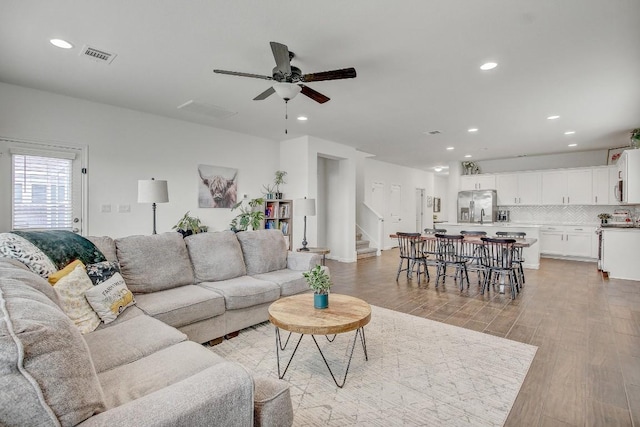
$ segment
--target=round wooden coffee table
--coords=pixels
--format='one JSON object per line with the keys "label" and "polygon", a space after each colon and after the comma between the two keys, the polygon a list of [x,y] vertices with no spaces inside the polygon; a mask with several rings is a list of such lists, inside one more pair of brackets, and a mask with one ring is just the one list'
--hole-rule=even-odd
{"label": "round wooden coffee table", "polygon": [[[313,304],[313,294],[307,293],[283,298],[271,304],[269,308],[269,319],[276,329],[276,347],[278,366],[278,373],[280,380],[284,377],[302,339],[304,335],[311,335],[334,381],[340,389],[344,386],[356,343],[359,336],[362,344],[366,360],[368,360],[364,330],[364,326],[368,324],[371,318],[371,308],[369,304],[360,299],[345,295],[331,293],[329,297],[329,307],[325,309],[314,309]],[[330,342],[334,341],[336,334],[356,331],[351,345],[351,349],[342,383],[338,383],[314,335],[325,335]],[[283,373],[280,369],[280,350],[285,350],[292,333],[301,334]],[[280,334],[280,329],[287,330],[289,334],[283,346]],[[333,338],[328,337],[333,334]]]}

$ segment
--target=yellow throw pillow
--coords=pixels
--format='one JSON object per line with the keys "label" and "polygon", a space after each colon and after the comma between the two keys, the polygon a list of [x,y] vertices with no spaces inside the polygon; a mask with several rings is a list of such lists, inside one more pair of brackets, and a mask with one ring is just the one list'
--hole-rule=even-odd
{"label": "yellow throw pillow", "polygon": [[85,292],[93,288],[93,284],[86,273],[84,265],[80,264],[68,274],[57,281],[54,287],[59,297],[62,309],[74,322],[81,332],[85,334],[95,330],[100,323],[100,319],[85,298]]}
{"label": "yellow throw pillow", "polygon": [[50,284],[54,285],[62,278],[66,276],[72,272],[78,265],[82,265],[83,269],[85,268],[84,264],[79,260],[75,260],[66,266],[62,269],[48,276],[48,280]]}

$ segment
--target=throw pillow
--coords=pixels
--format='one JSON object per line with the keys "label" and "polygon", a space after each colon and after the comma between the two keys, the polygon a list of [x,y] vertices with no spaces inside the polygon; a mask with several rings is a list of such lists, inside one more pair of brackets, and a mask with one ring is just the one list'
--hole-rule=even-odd
{"label": "throw pillow", "polygon": [[39,249],[33,244],[24,238],[12,233],[0,233],[0,256],[15,259],[27,266],[30,270],[46,279],[51,274],[55,273],[57,269],[53,263],[44,252]]}
{"label": "throw pillow", "polygon": [[85,292],[85,297],[103,322],[106,324],[116,320],[117,316],[126,308],[135,303],[133,295],[126,285],[120,273],[115,273],[111,278],[100,284],[91,288]]}
{"label": "throw pillow", "polygon": [[78,265],[82,265],[84,269],[84,264],[79,260],[75,260],[68,265],[62,269],[50,275],[49,275],[48,279],[49,283],[53,285],[62,278],[71,273]]}
{"label": "throw pillow", "polygon": [[66,314],[76,325],[82,334],[85,334],[94,331],[100,323],[100,319],[86,300],[84,293],[88,290],[93,288],[93,284],[85,272],[84,266],[80,263],[68,274],[57,281],[54,286],[59,298],[61,307]]}
{"label": "throw pillow", "polygon": [[94,285],[98,285],[104,282],[112,277],[116,273],[120,273],[120,269],[118,261],[104,261],[87,265],[87,273]]}

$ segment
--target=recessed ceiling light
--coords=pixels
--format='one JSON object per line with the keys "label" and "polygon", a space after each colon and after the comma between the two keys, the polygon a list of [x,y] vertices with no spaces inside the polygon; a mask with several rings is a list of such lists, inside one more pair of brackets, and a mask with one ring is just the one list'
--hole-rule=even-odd
{"label": "recessed ceiling light", "polygon": [[74,46],[72,44],[67,41],[60,39],[50,39],[50,43],[55,46],[64,49],[70,49]]}
{"label": "recessed ceiling light", "polygon": [[463,157],[467,158],[471,158],[472,156],[473,155],[468,154]]}
{"label": "recessed ceiling light", "polygon": [[434,168],[435,172],[441,172],[442,170],[442,168],[440,167],[436,167]]}
{"label": "recessed ceiling light", "polygon": [[302,121],[306,121],[309,119],[305,116],[299,116],[298,115],[297,120]]}
{"label": "recessed ceiling light", "polygon": [[555,120],[561,117],[558,115],[551,115],[553,116],[549,116],[548,115],[547,120]]}
{"label": "recessed ceiling light", "polygon": [[575,131],[567,131],[563,133],[566,135],[572,135],[576,133]]}
{"label": "recessed ceiling light", "polygon": [[471,133],[479,131],[478,130],[478,128],[469,128],[468,131],[469,132]]}
{"label": "recessed ceiling light", "polygon": [[454,150],[454,147],[447,147],[446,150]]}
{"label": "recessed ceiling light", "polygon": [[488,62],[480,66],[480,69],[484,71],[491,70],[497,67],[498,64],[494,62]]}
{"label": "recessed ceiling light", "polygon": [[579,144],[575,143],[571,143],[573,144],[568,144],[568,147],[575,147]]}

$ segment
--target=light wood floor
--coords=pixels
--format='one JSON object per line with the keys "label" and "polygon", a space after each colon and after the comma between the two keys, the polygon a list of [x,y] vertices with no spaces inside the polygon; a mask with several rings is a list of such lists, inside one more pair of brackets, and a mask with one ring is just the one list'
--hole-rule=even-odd
{"label": "light wood floor", "polygon": [[538,351],[507,421],[506,426],[640,426],[640,282],[616,280],[603,280],[594,263],[542,259],[540,270],[526,270],[526,285],[513,302],[509,296],[496,293],[480,295],[473,275],[470,289],[461,292],[449,277],[445,286],[434,287],[433,271],[431,282],[418,284],[415,275],[411,281],[402,273],[397,284],[395,280],[398,263],[398,250],[388,250],[379,257],[364,259],[354,263],[343,263],[327,260],[334,284],[332,291],[362,298],[371,304],[538,346]]}

